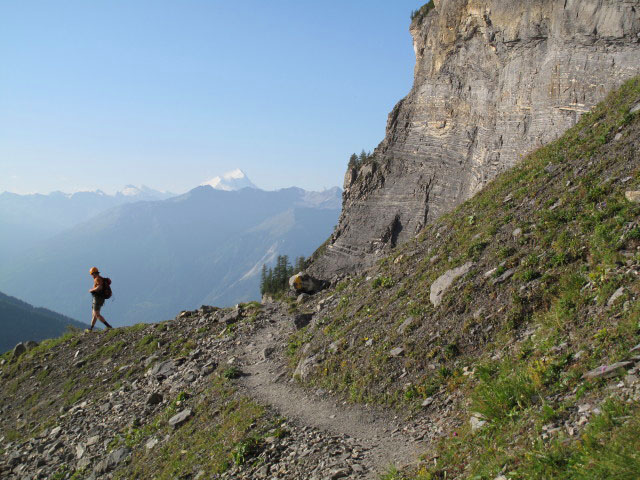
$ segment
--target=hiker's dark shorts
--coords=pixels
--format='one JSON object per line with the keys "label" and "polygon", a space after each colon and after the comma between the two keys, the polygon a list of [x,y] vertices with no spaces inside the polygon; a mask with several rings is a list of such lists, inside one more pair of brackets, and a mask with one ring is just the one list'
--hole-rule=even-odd
{"label": "hiker's dark shorts", "polygon": [[105,299],[101,297],[97,296],[93,296],[92,309],[97,312],[99,313],[105,301]]}

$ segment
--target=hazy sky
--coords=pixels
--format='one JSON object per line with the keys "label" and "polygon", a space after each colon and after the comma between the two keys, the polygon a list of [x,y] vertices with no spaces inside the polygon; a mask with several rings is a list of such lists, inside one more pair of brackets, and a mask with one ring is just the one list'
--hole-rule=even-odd
{"label": "hazy sky", "polygon": [[103,189],[110,193],[129,183],[180,193],[233,168],[241,168],[261,188],[272,189],[295,185],[311,190],[341,185],[348,157],[352,151],[371,150],[382,140],[388,112],[411,88],[415,60],[408,28],[410,12],[427,0],[259,0],[236,1],[220,0],[112,0],[46,1],[21,0],[0,2],[0,190],[20,193]]}

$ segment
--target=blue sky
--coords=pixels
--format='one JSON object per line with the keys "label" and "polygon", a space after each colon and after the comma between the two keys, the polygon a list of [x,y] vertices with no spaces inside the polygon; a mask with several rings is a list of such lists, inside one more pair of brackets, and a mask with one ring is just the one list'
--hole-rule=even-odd
{"label": "blue sky", "polygon": [[310,190],[341,185],[350,152],[373,149],[382,139],[388,112],[411,88],[415,60],[408,28],[410,12],[425,3],[421,0],[327,0],[320,2],[286,0],[233,2],[213,0],[144,0],[36,1],[0,2],[0,190],[20,193],[103,189],[110,193],[129,183],[180,193],[229,170],[240,167],[260,188],[273,189],[296,185]]}

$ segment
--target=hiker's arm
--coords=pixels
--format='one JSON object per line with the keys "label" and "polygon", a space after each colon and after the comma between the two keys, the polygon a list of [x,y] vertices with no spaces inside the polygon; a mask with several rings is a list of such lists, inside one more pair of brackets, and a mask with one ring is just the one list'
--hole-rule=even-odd
{"label": "hiker's arm", "polygon": [[101,289],[102,285],[102,279],[98,279],[96,282],[96,284],[93,288],[88,291],[91,293],[93,293]]}

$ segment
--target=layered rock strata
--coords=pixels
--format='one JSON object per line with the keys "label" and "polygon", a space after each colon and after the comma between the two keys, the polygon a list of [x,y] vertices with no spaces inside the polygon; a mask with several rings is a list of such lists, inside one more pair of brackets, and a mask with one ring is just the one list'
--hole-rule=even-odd
{"label": "layered rock strata", "polygon": [[339,224],[323,252],[314,259],[310,272],[324,278],[368,266],[396,245],[414,236],[426,224],[470,197],[500,172],[514,165],[527,153],[555,139],[600,101],[608,91],[640,72],[640,0],[436,0],[422,8],[411,24],[416,60],[413,89],[389,114],[385,138],[376,149],[372,160],[350,167],[345,175],[342,214]]}

